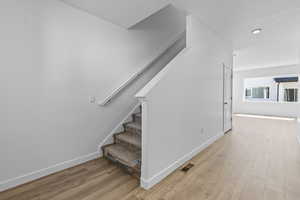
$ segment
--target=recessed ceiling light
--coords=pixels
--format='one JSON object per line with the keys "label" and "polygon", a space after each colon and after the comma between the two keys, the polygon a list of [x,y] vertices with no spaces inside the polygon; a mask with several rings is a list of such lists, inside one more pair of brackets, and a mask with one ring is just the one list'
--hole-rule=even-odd
{"label": "recessed ceiling light", "polygon": [[259,34],[263,31],[262,30],[261,28],[257,28],[251,31],[253,33],[251,34],[257,35],[255,34]]}

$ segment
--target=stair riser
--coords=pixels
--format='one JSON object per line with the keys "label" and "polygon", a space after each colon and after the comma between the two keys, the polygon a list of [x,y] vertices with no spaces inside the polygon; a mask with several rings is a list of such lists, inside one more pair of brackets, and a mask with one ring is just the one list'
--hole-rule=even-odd
{"label": "stair riser", "polygon": [[[141,113],[134,113],[132,116],[132,121],[123,124],[124,129],[125,130],[119,133],[115,133],[113,137],[114,143],[106,145],[102,147],[103,157],[106,158],[120,167],[126,170],[130,174],[134,177],[139,179],[141,172],[141,121],[142,121],[141,117]],[[139,111],[141,112],[141,106]]]}
{"label": "stair riser", "polygon": [[115,164],[116,164],[122,168],[126,170],[126,172],[130,174],[136,178],[139,178],[141,174],[140,170],[141,166],[139,165],[133,168],[134,167],[130,167],[125,164],[121,162],[120,162],[112,156],[106,153],[105,152],[104,157],[107,159]]}
{"label": "stair riser", "polygon": [[129,127],[125,125],[124,127],[125,131],[131,132],[134,133],[141,134],[141,130],[139,129],[134,128],[130,127]]}
{"label": "stair riser", "polygon": [[134,121],[140,123],[142,123],[142,120],[140,116],[134,116]]}
{"label": "stair riser", "polygon": [[139,170],[141,166],[140,167],[140,163],[136,164],[135,166],[131,166],[125,162],[122,161],[108,152],[104,149],[104,156],[110,160],[117,163],[121,164],[126,167],[128,168],[132,168],[133,170],[137,171]]}
{"label": "stair riser", "polygon": [[121,144],[126,145],[127,148],[133,150],[139,150],[142,148],[140,147],[135,145],[122,140],[116,137],[114,139],[115,144],[116,143],[117,143]]}

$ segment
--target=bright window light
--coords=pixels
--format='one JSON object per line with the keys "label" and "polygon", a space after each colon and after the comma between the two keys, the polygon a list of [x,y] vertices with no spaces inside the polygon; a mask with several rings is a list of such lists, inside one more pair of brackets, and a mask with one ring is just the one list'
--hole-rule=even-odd
{"label": "bright window light", "polygon": [[279,120],[292,121],[296,120],[295,118],[287,117],[281,117],[269,116],[259,115],[243,114],[235,114],[235,116],[244,117],[254,118],[265,119],[272,119]]}

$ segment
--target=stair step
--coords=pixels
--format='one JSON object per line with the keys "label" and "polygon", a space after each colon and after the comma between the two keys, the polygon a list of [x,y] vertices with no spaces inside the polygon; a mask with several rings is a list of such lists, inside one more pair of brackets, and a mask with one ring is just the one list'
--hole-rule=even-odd
{"label": "stair step", "polygon": [[141,133],[141,123],[135,122],[128,122],[130,123],[125,123],[124,125],[125,131],[137,133]]}
{"label": "stair step", "polygon": [[114,143],[112,144],[106,145],[102,147],[103,152],[103,156],[112,161],[117,165],[124,169],[134,177],[139,178],[141,174],[141,147],[142,149],[141,140],[142,122],[141,105],[140,107],[140,112],[132,114],[132,121],[123,124],[124,132],[114,134]]}
{"label": "stair step", "polygon": [[135,116],[141,118],[141,113],[135,113]]}
{"label": "stair step", "polygon": [[136,133],[128,132],[124,132],[122,133],[117,134],[116,133],[115,138],[117,142],[118,140],[123,142],[134,146],[138,148],[141,148],[141,135]]}
{"label": "stair step", "polygon": [[138,171],[140,169],[141,157],[141,151],[137,150],[132,150],[121,144],[112,144],[103,147],[104,155],[105,156],[112,160],[120,163],[133,169]]}
{"label": "stair step", "polygon": [[140,119],[142,119],[141,114],[142,113],[135,113],[134,115],[133,113],[133,118],[135,122],[140,123],[141,123],[142,120]]}

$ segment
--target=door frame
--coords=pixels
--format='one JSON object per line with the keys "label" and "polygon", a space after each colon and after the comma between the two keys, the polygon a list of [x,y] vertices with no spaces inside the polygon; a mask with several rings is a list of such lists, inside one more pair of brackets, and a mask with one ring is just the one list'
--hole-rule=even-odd
{"label": "door frame", "polygon": [[[223,130],[224,134],[226,134],[231,131],[232,131],[232,127],[233,123],[232,122],[233,106],[233,69],[232,67],[228,67],[224,64],[226,63],[222,63],[223,71],[223,99],[222,103],[223,111]],[[225,131],[225,77],[226,79],[225,70],[226,68],[230,69],[231,73],[230,87],[231,87],[230,93],[231,103],[231,129]]]}

